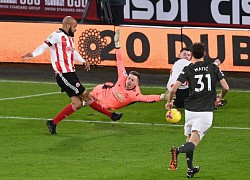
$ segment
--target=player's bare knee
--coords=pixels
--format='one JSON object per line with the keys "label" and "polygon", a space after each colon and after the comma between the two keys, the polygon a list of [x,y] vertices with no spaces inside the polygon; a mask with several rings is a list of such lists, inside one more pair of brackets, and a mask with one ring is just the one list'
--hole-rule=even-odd
{"label": "player's bare knee", "polygon": [[94,98],[87,92],[85,91],[80,95],[82,96],[80,96],[83,101],[88,102]]}
{"label": "player's bare knee", "polygon": [[80,102],[72,102],[72,104],[74,107],[74,108],[78,110],[82,108],[83,106],[83,105],[82,101],[78,101]]}
{"label": "player's bare knee", "polygon": [[72,103],[73,107],[77,110],[82,108],[83,106],[82,100],[79,98],[72,98]]}
{"label": "player's bare knee", "polygon": [[196,131],[192,131],[191,138],[190,136],[189,142],[193,142],[191,143],[195,144],[196,147],[199,143],[200,141],[200,136],[198,132],[199,131],[194,130]]}

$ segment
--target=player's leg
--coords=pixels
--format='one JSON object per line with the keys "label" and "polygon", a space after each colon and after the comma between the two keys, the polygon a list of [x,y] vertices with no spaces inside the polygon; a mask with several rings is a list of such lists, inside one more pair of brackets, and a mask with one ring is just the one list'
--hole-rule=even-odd
{"label": "player's leg", "polygon": [[[196,148],[204,136],[205,134],[211,126],[212,124],[213,113],[211,112],[189,112],[191,117],[192,117],[192,132],[188,142],[193,144]],[[199,166],[197,166],[193,167],[193,155],[195,148],[193,150],[189,149],[190,150],[186,151],[187,164],[188,168],[187,175],[188,178],[192,178],[195,174],[199,172],[200,169]],[[180,151],[184,151],[183,149],[181,150],[180,148]]]}
{"label": "player's leg", "polygon": [[56,80],[61,89],[62,92],[66,92],[69,97],[70,97],[71,101],[71,103],[69,104],[56,115],[53,119],[46,122],[46,124],[51,134],[56,134],[56,127],[58,123],[76,111],[81,108],[82,108],[83,104],[81,98],[78,97],[79,95],[85,91],[85,89],[81,84],[78,78],[75,73],[67,73],[63,74],[59,74],[56,76]]}
{"label": "player's leg", "polygon": [[[186,152],[186,158],[188,170],[187,175],[188,178],[199,172],[199,166],[193,167],[193,157],[194,151],[189,151],[191,152]],[[191,137],[191,134],[187,136],[186,142],[189,142]]]}
{"label": "player's leg", "polygon": [[[188,168],[187,177],[189,178],[195,176],[193,175],[199,172],[199,166],[193,167],[193,155],[195,147],[195,144],[192,142],[190,142],[190,138],[192,138],[193,132],[191,136],[189,134],[187,137],[187,142],[181,146],[172,148],[171,149],[172,158],[170,162],[169,169],[172,170],[176,170],[177,168],[177,158],[180,152],[181,153],[185,153],[186,155],[187,164]],[[186,126],[185,127],[185,133],[190,131],[191,127],[190,128]],[[199,137],[197,137],[196,141],[198,142]],[[196,137],[196,133],[194,131],[194,133]],[[198,146],[198,143],[197,144]]]}
{"label": "player's leg", "polygon": [[171,148],[170,153],[171,151],[172,158],[170,162],[169,169],[171,170],[175,170],[177,168],[178,156],[181,153],[186,153],[188,167],[192,169],[193,169],[192,163],[193,159],[193,153],[195,148],[195,144],[194,143],[189,141],[182,145],[178,147],[175,147]]}
{"label": "player's leg", "polygon": [[195,174],[199,172],[199,168],[198,166],[194,168],[193,165],[193,156],[195,148],[199,143],[200,141],[200,136],[197,129],[200,129],[198,128],[194,128],[193,125],[195,121],[196,123],[196,118],[197,116],[195,112],[192,112],[185,110],[185,117],[188,122],[185,126],[185,133],[187,136],[186,143],[177,149],[178,153],[184,153],[186,154],[187,168],[188,166],[187,177],[190,178],[194,176],[194,174]]}
{"label": "player's leg", "polygon": [[[194,148],[186,152],[186,158],[188,170],[187,173],[187,177],[190,178],[194,176],[194,174],[198,173],[199,169],[199,168],[197,165],[194,169],[193,164],[193,160]],[[200,140],[199,135],[197,131],[193,131],[191,136],[189,137],[187,142],[189,142],[196,146],[197,146]]]}
{"label": "player's leg", "polygon": [[[195,174],[199,172],[200,169],[199,166],[195,166],[194,168],[193,163],[193,156],[195,148],[187,150],[186,153],[186,158],[188,170],[187,171],[187,178],[192,178]],[[189,139],[188,143],[192,143],[196,148],[199,143],[200,141],[200,136],[198,132],[199,131],[193,131]],[[181,150],[184,151],[184,150],[185,149]]]}
{"label": "player's leg", "polygon": [[[187,152],[186,155],[187,167],[191,169],[193,169],[193,152],[195,151],[190,151],[192,152]],[[187,136],[186,142],[189,142],[191,135],[191,134]]]}
{"label": "player's leg", "polygon": [[74,97],[70,97],[71,101],[72,102],[68,105],[58,114],[57,115],[53,120],[54,124],[56,124],[57,125],[60,121],[64,119],[79,109],[84,105],[82,105],[82,101],[79,97],[75,96],[72,96]]}
{"label": "player's leg", "polygon": [[190,178],[194,176],[194,174],[198,173],[200,168],[198,167],[200,166],[193,167],[193,158],[194,148],[193,144],[189,144],[191,143],[189,142],[191,137],[189,134],[187,137],[187,140],[185,144],[181,146],[176,148],[172,148],[172,160],[170,162],[170,170],[175,170],[177,167],[177,157],[179,153],[185,153],[186,151],[186,156],[187,164],[188,168],[187,177]]}
{"label": "player's leg", "polygon": [[[122,113],[112,112],[108,110],[103,106],[95,101],[94,97],[93,97],[88,93],[86,92],[82,94],[81,97],[91,108],[109,117],[114,121],[115,121],[119,120],[122,116]],[[97,92],[93,93],[91,94],[97,94]],[[100,92],[99,94],[101,94]]]}
{"label": "player's leg", "polygon": [[[190,114],[185,109],[185,121],[184,130],[184,134],[187,138],[186,137],[186,141],[187,143],[190,137],[192,132],[192,120]],[[179,148],[185,145],[185,144],[179,147],[172,147],[170,150],[172,157],[169,164],[169,170],[176,170],[177,168],[178,158],[179,152],[180,154]]]}

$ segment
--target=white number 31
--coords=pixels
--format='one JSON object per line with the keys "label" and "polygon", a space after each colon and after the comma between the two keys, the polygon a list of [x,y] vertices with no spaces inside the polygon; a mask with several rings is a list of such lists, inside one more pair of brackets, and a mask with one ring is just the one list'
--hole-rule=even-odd
{"label": "white number 31", "polygon": [[[200,88],[195,88],[195,92],[199,92],[203,91],[204,87],[204,82],[202,82],[203,77],[204,75],[200,74],[201,75],[197,75],[193,76],[197,79],[198,79],[197,84],[200,85]],[[208,89],[206,90],[211,91],[211,78],[210,74],[206,74],[205,73],[205,78],[207,78],[207,87]]]}

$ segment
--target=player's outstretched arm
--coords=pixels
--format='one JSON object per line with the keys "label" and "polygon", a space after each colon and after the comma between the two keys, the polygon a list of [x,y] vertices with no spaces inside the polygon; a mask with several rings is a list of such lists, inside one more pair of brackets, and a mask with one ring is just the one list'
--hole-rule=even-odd
{"label": "player's outstretched arm", "polygon": [[133,100],[135,102],[145,102],[149,103],[158,102],[161,100],[161,96],[159,95],[149,94],[151,95],[147,95],[139,94],[141,95],[137,95]]}
{"label": "player's outstretched arm", "polygon": [[33,54],[32,53],[28,53],[25,55],[20,57],[24,60],[29,60],[33,59]]}
{"label": "player's outstretched arm", "polygon": [[116,58],[117,66],[118,76],[118,80],[121,77],[127,76],[126,73],[126,71],[123,61],[122,51],[120,47],[121,47],[120,44],[120,31],[118,28],[118,31],[117,29],[114,37],[115,47]]}
{"label": "player's outstretched arm", "polygon": [[47,49],[49,47],[48,44],[44,43],[43,44],[36,48],[34,52],[32,53],[27,53],[26,55],[22,56],[22,59],[25,60],[30,60],[37,56],[38,56],[44,53]]}
{"label": "player's outstretched arm", "polygon": [[173,107],[173,98],[179,86],[181,86],[182,83],[180,81],[176,81],[176,83],[175,84],[170,92],[169,97],[168,95],[168,100],[165,106],[166,109],[169,110]]}
{"label": "player's outstretched arm", "polygon": [[166,100],[167,101],[169,97],[170,94],[167,90],[166,92],[160,95],[160,100]]}

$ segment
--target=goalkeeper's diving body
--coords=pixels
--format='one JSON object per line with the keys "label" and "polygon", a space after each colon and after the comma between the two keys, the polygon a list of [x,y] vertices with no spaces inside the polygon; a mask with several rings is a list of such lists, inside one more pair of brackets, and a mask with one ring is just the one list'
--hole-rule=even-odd
{"label": "goalkeeper's diving body", "polygon": [[121,31],[117,30],[114,38],[115,44],[115,48],[117,64],[118,78],[117,82],[115,84],[111,83],[107,83],[96,86],[90,93],[97,102],[107,109],[114,110],[122,108],[136,102],[157,102],[161,100],[166,100],[167,98],[165,94],[157,95],[144,95],[141,93],[139,85],[140,75],[137,71],[131,71],[128,75],[127,73],[123,62],[122,51],[120,44],[120,32]]}

